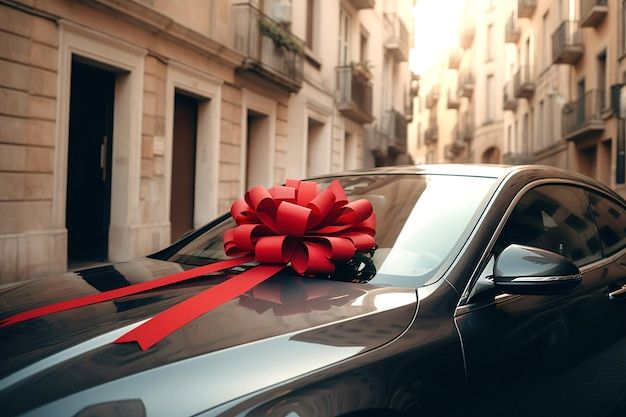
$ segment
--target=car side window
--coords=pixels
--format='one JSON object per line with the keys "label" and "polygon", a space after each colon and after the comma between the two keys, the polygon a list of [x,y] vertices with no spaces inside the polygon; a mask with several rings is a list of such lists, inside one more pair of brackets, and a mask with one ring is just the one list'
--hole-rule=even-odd
{"label": "car side window", "polygon": [[626,210],[622,206],[611,200],[593,192],[588,192],[589,199],[596,222],[599,236],[605,256],[615,253],[626,246]]}
{"label": "car side window", "polygon": [[599,259],[602,255],[601,247],[593,221],[593,217],[584,191],[576,187],[560,185],[546,185],[530,189],[517,203],[500,235],[495,247],[495,253],[498,254],[509,245],[515,243],[536,247],[558,253],[568,258],[579,266]]}

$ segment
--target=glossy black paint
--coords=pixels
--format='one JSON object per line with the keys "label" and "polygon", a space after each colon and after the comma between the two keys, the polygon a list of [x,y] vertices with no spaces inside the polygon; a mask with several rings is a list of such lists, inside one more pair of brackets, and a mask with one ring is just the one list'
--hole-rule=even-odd
{"label": "glossy black paint", "polygon": [[494,274],[492,278],[494,289],[511,294],[548,295],[561,293],[570,291],[580,284],[582,277],[578,268],[573,262],[561,255],[539,248],[516,244],[512,244],[503,250],[496,259],[493,270]]}
{"label": "glossy black paint", "polygon": [[[607,297],[626,284],[626,251],[581,267],[582,282],[571,291],[556,295],[516,295],[487,291],[488,296],[472,298],[472,291],[484,277],[498,274],[484,272],[495,264],[490,246],[518,193],[535,180],[589,187],[623,204],[613,192],[578,175],[544,167],[433,167],[392,168],[366,172],[389,175],[419,173],[499,177],[493,196],[485,201],[468,240],[460,244],[458,255],[447,263],[438,280],[417,290],[332,281],[298,279],[287,273],[260,291],[249,293],[210,313],[145,353],[131,346],[109,344],[123,326],[131,326],[221,280],[237,270],[118,301],[59,314],[0,330],[0,415],[86,416],[94,410],[103,415],[159,416],[189,415],[210,416],[450,416],[626,416],[626,301]],[[111,276],[118,286],[173,273],[186,266],[158,260],[197,237],[204,228],[148,259],[0,288],[2,316],[112,285]],[[547,262],[542,271],[497,263],[500,276],[556,276],[575,271],[552,255],[539,253]],[[306,294],[317,294],[315,303]]]}

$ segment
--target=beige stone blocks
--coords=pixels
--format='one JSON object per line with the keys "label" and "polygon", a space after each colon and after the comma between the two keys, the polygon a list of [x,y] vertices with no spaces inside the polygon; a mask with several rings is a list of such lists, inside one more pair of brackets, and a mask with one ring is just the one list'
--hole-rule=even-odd
{"label": "beige stone blocks", "polygon": [[31,34],[33,23],[33,16],[22,12],[13,8],[2,5],[0,5],[0,29],[9,32],[20,35],[28,38]]}
{"label": "beige stone blocks", "polygon": [[26,147],[17,145],[5,144],[0,144],[0,172],[7,171],[21,171],[25,170],[26,166]]}
{"label": "beige stone blocks", "polygon": [[4,60],[0,60],[0,86],[15,90],[28,91],[29,83],[29,74],[30,68],[26,65],[12,62]]}
{"label": "beige stone blocks", "polygon": [[28,114],[28,94],[24,92],[14,90],[10,90],[5,88],[0,88],[0,114],[22,117],[26,117]]}
{"label": "beige stone blocks", "polygon": [[239,164],[241,156],[241,151],[239,146],[230,144],[222,143],[220,146],[220,160],[228,163]]}
{"label": "beige stone blocks", "polygon": [[31,67],[29,72],[28,83],[28,90],[31,94],[49,97],[57,97],[57,76],[56,72],[49,71]]}
{"label": "beige stone blocks", "polygon": [[56,108],[56,99],[47,97],[38,96],[30,95],[28,98],[28,117],[33,118],[48,120],[55,120]]}

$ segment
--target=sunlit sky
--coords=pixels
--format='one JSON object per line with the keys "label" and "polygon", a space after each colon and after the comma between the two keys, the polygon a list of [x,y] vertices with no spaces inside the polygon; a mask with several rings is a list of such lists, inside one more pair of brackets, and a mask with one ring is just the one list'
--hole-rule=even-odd
{"label": "sunlit sky", "polygon": [[459,22],[466,0],[418,0],[414,9],[415,24],[414,29],[414,48],[411,52],[410,65],[412,72],[424,75],[441,54],[446,54],[450,48],[458,45]]}

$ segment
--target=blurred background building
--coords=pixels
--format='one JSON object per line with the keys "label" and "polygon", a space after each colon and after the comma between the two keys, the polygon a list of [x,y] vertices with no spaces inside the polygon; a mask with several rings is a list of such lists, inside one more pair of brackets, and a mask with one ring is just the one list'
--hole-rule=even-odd
{"label": "blurred background building", "polygon": [[57,0],[0,0],[0,283],[96,262],[121,261],[153,252],[223,212],[252,185],[279,183],[290,177],[303,177],[356,168],[411,162],[407,152],[407,127],[413,115],[412,100],[417,93],[417,82],[411,77],[408,61],[413,29],[411,0],[262,0],[246,2],[231,0]]}
{"label": "blurred background building", "polygon": [[411,152],[417,162],[462,162],[514,164],[535,163],[575,170],[603,182],[624,195],[625,155],[624,119],[619,119],[619,96],[626,79],[626,0],[469,0],[448,3],[465,6],[454,28],[458,41],[447,54],[438,54],[430,67],[420,72],[420,95],[415,107],[415,141],[411,141]]}

